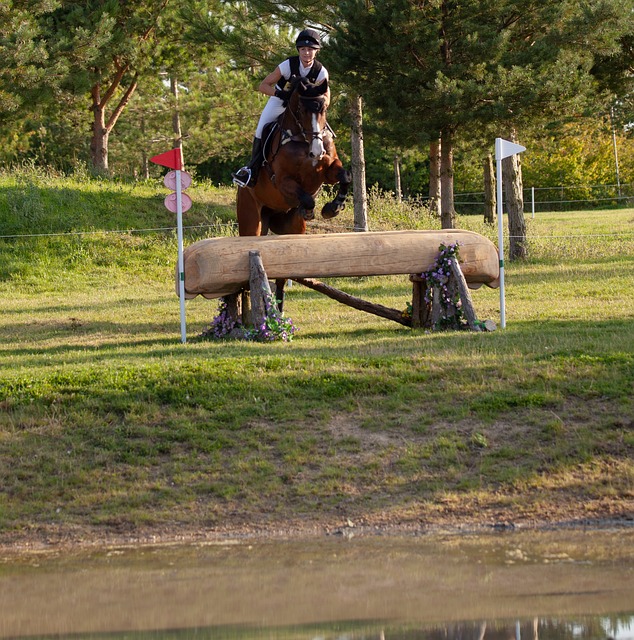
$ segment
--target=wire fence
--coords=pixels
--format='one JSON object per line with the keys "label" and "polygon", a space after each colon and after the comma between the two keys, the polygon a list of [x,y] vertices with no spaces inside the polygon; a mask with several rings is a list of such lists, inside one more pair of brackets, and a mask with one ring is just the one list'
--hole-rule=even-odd
{"label": "wire fence", "polygon": [[[569,211],[581,209],[592,209],[634,206],[634,184],[613,184],[611,185],[588,185],[545,187],[528,187],[523,189],[524,208],[525,214],[544,212]],[[464,192],[455,194],[455,208],[461,214],[465,215],[476,214],[483,215],[485,211],[485,193],[481,192]]]}
{"label": "wire fence", "polygon": [[[523,191],[525,216],[532,213],[634,207],[634,184],[622,184],[618,185],[588,185],[526,188]],[[95,230],[0,234],[0,240],[69,236],[86,236],[108,234],[153,234],[171,236],[176,234],[176,226],[126,229],[107,229]],[[224,222],[219,219],[206,224],[188,225],[183,227],[184,233],[192,240],[207,236],[239,235],[237,221]],[[462,215],[483,215],[485,211],[485,192],[456,192],[454,201],[457,212]],[[332,221],[324,231],[346,232],[355,230],[354,222],[350,219],[349,224],[341,223],[333,228]],[[375,221],[380,229],[380,221]],[[314,226],[318,227],[319,223],[315,221]]]}

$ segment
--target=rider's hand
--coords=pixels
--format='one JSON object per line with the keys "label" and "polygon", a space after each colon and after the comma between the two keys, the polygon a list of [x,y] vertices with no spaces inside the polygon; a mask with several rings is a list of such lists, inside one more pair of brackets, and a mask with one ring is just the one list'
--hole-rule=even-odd
{"label": "rider's hand", "polygon": [[292,93],[291,91],[285,91],[278,88],[276,88],[275,91],[274,96],[284,101],[288,101],[289,100]]}

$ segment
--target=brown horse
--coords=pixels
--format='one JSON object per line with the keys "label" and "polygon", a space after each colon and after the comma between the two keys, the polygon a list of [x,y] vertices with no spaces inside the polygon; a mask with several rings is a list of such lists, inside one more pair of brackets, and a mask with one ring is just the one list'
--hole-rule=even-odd
{"label": "brown horse", "polygon": [[[314,219],[315,197],[324,184],[339,184],[339,189],[334,199],[323,206],[321,213],[323,218],[331,219],[342,211],[351,181],[351,174],[343,166],[338,156],[333,139],[334,135],[326,120],[327,108],[325,94],[328,84],[314,85],[303,79],[294,79],[292,93],[284,113],[263,135],[265,163],[259,173],[256,185],[252,188],[240,187],[237,196],[237,214],[240,236],[268,235],[269,230],[277,235],[292,234],[305,234],[306,222]],[[276,280],[276,297],[279,309],[282,310],[285,280]]]}

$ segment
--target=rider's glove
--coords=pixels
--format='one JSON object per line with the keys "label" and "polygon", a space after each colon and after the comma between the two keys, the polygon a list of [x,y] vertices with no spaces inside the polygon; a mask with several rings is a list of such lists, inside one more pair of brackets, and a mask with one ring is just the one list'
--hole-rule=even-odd
{"label": "rider's glove", "polygon": [[278,88],[276,88],[275,91],[274,96],[284,101],[288,101],[290,98],[292,92],[290,91],[285,91]]}

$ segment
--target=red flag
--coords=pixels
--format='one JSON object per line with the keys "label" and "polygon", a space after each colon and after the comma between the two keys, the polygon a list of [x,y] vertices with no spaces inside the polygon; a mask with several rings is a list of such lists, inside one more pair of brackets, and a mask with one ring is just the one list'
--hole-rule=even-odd
{"label": "red flag", "polygon": [[182,153],[180,148],[176,148],[166,152],[155,156],[149,159],[151,162],[176,170],[182,170]]}

